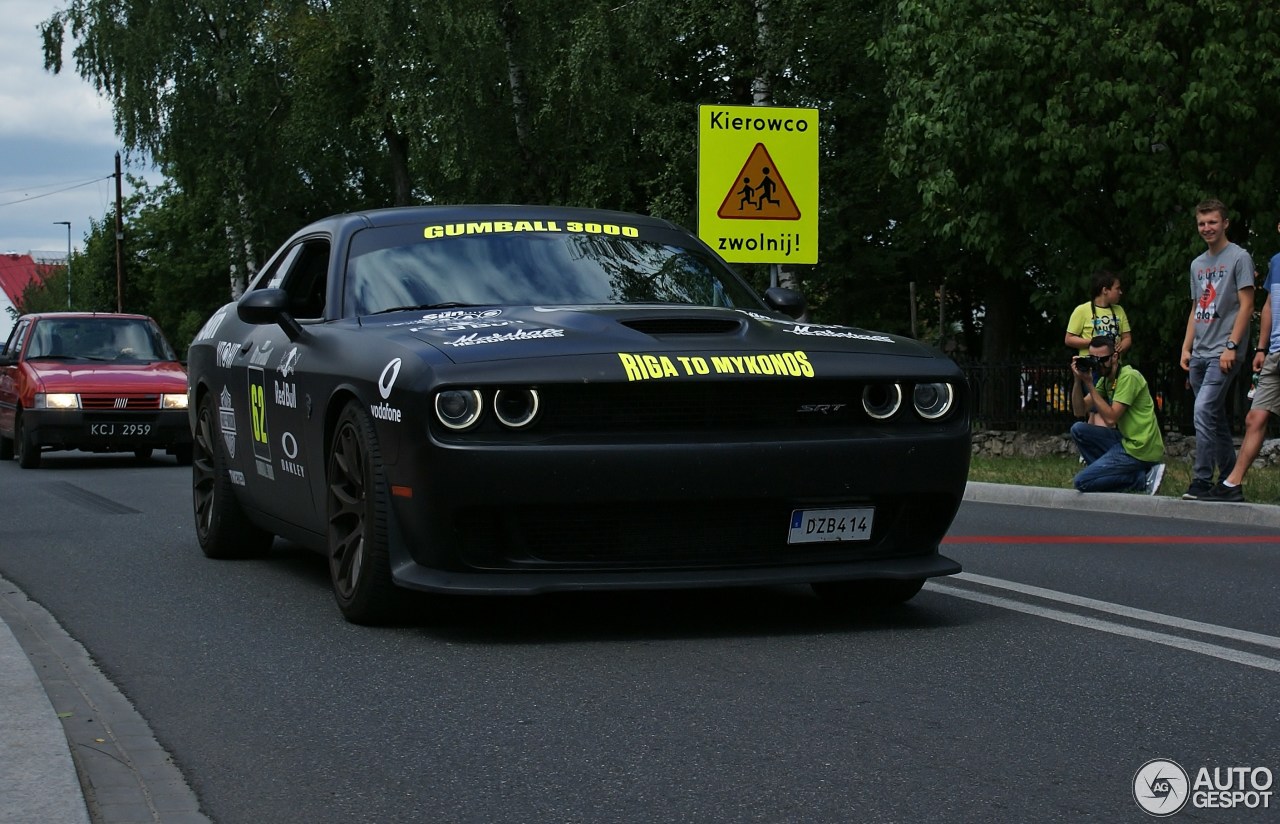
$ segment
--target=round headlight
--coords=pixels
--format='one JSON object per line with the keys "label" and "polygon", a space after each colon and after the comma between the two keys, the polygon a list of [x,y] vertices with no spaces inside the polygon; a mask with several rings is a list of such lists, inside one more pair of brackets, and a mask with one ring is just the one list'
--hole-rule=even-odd
{"label": "round headlight", "polygon": [[497,391],[494,398],[494,412],[499,421],[510,428],[522,428],[533,422],[539,412],[539,397],[536,389],[503,389]]}
{"label": "round headlight", "polygon": [[947,383],[928,383],[915,385],[913,396],[913,401],[916,411],[925,419],[934,420],[946,415],[952,407],[954,398],[954,391],[951,385]]}
{"label": "round headlight", "polygon": [[868,415],[877,420],[883,420],[893,416],[901,406],[903,396],[901,388],[898,384],[871,384],[864,388],[862,395],[862,405]]}
{"label": "round headlight", "polygon": [[478,390],[445,390],[436,395],[434,405],[438,419],[447,427],[454,430],[463,430],[474,426],[479,420],[482,410],[482,397]]}

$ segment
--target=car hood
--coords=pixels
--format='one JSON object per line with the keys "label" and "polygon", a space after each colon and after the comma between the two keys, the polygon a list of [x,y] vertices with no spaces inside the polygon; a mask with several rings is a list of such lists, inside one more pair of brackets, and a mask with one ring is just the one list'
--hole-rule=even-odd
{"label": "car hood", "polygon": [[937,357],[937,352],[910,339],[848,327],[805,323],[743,310],[640,305],[621,307],[522,307],[450,309],[390,315],[377,320],[437,349],[455,363],[473,363],[524,358],[641,352],[654,353],[677,351],[710,352],[774,351],[781,352],[796,350],[923,357]]}
{"label": "car hood", "polygon": [[132,363],[125,364],[85,361],[35,360],[26,362],[46,392],[107,393],[131,392],[136,393],[174,393],[186,391],[186,372],[180,364],[175,362]]}

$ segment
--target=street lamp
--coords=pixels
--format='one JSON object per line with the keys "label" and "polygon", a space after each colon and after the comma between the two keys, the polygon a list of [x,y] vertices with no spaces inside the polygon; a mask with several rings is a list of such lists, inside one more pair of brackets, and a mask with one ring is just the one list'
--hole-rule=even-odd
{"label": "street lamp", "polygon": [[71,221],[55,221],[53,225],[65,225],[67,229],[67,307],[69,311],[72,305],[71,292],[71,260],[72,256]]}

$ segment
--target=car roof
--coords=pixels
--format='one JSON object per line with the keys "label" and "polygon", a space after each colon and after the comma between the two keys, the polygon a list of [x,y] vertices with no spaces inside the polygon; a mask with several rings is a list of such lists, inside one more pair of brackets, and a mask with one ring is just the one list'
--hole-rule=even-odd
{"label": "car roof", "polygon": [[43,312],[20,315],[19,320],[28,319],[32,320],[51,319],[119,319],[152,320],[149,316],[139,314],[127,313],[95,312]]}
{"label": "car roof", "polygon": [[489,220],[498,219],[569,219],[624,222],[635,225],[677,229],[682,228],[663,219],[620,211],[577,207],[505,204],[462,204],[400,207],[368,210],[334,215],[315,221],[302,231],[314,231],[328,225],[332,228],[339,225],[356,222],[369,227],[381,227],[426,222]]}

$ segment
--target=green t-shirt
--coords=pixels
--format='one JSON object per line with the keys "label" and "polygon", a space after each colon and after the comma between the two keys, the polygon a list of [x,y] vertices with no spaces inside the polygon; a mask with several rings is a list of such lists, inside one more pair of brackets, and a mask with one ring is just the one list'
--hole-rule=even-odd
{"label": "green t-shirt", "polygon": [[[1118,341],[1123,334],[1131,331],[1129,319],[1122,306],[1097,307],[1090,301],[1076,307],[1071,314],[1066,331],[1081,336],[1087,341],[1096,336],[1110,336]],[[1087,346],[1080,349],[1079,354],[1083,356],[1088,354]]]}
{"label": "green t-shirt", "polygon": [[1126,404],[1127,410],[1117,423],[1125,452],[1135,458],[1149,462],[1161,462],[1164,454],[1164,446],[1155,412],[1154,404],[1145,377],[1133,367],[1126,365],[1119,370],[1114,385],[1110,385],[1105,378],[1096,385],[1096,390],[1112,403]]}

